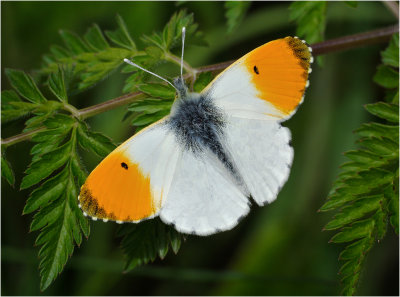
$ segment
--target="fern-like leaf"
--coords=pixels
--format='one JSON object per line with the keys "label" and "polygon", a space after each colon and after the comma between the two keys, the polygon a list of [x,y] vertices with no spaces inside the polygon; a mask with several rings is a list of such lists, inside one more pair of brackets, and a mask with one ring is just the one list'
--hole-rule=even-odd
{"label": "fern-like leaf", "polygon": [[[60,273],[73,252],[75,244],[79,246],[82,241],[82,235],[89,237],[89,223],[78,206],[77,196],[80,188],[86,178],[86,174],[78,154],[78,143],[84,148],[89,148],[104,158],[114,146],[108,138],[98,133],[91,132],[87,126],[72,115],[68,115],[62,112],[75,110],[68,103],[69,84],[71,76],[70,68],[58,67],[56,72],[50,75],[47,85],[57,100],[49,100],[43,96],[31,77],[20,71],[8,70],[7,74],[13,86],[20,95],[31,102],[22,101],[15,91],[4,91],[5,98],[2,102],[2,114],[9,115],[10,110],[14,113],[8,119],[25,114],[27,108],[25,104],[35,105],[29,110],[36,115],[27,121],[27,127],[31,128],[40,125],[43,129],[33,136],[32,141],[36,144],[31,148],[32,161],[20,185],[21,189],[34,188],[23,210],[23,214],[35,213],[30,227],[31,231],[41,231],[36,241],[36,245],[41,247],[39,253],[40,262],[41,290],[45,290]],[[11,169],[2,153],[2,175],[13,185],[14,179]],[[76,44],[70,49],[76,52],[87,50],[74,35],[65,34],[65,38]]]}
{"label": "fern-like leaf", "polygon": [[136,225],[122,225],[119,231],[119,236],[123,236],[121,244],[123,250],[126,257],[126,261],[125,270],[129,271],[135,268],[136,266],[146,264],[154,261],[157,257],[164,258],[168,252],[169,248],[172,248],[173,252],[177,253],[184,238],[181,234],[176,231],[172,226],[166,225],[157,218],[152,220],[146,221]]}
{"label": "fern-like leaf", "polygon": [[[399,141],[399,106],[397,97],[393,95],[390,103],[381,102],[365,105],[367,111],[385,121],[385,123],[373,123],[363,124],[356,132],[359,136],[359,142],[361,149],[348,152],[345,154],[351,161],[342,165],[342,170],[329,195],[328,200],[319,210],[323,211],[338,210],[338,214],[323,228],[327,230],[340,230],[337,234],[332,237],[331,242],[338,243],[350,243],[340,255],[339,259],[344,262],[339,272],[343,286],[343,295],[354,295],[366,255],[376,242],[382,239],[386,233],[388,221],[398,235],[399,229]],[[398,35],[394,35],[388,48],[382,54],[382,59],[385,64],[379,67],[374,79],[379,84],[383,86],[398,89],[398,56],[396,60],[398,53]]]}
{"label": "fern-like leaf", "polygon": [[225,4],[225,16],[227,20],[227,28],[228,26],[227,32],[230,33],[234,31],[241,23],[242,22],[247,11],[250,6],[251,2],[249,1],[226,1]]}
{"label": "fern-like leaf", "polygon": [[306,39],[309,44],[321,41],[324,39],[324,33],[326,25],[326,8],[327,4],[326,1],[294,1],[290,6],[290,20],[297,22],[297,29],[296,34],[300,37]]}

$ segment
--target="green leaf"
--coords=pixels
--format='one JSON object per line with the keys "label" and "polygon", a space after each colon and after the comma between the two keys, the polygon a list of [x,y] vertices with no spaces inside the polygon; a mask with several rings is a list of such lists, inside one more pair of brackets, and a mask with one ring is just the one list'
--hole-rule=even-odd
{"label": "green leaf", "polygon": [[39,252],[40,262],[39,269],[40,267],[41,280],[40,287],[42,291],[48,287],[60,273],[65,265],[69,257],[73,253],[74,247],[74,242],[79,245],[81,242],[81,234],[78,215],[82,215],[71,208],[70,202],[76,200],[74,186],[70,180],[66,192],[53,210],[53,212],[48,220],[48,224],[42,230],[35,243],[42,246]]}
{"label": "green leaf", "polygon": [[61,36],[68,49],[70,50],[73,55],[78,55],[86,52],[90,52],[88,47],[81,38],[77,35],[75,33],[64,30],[60,30],[59,33]]}
{"label": "green leaf", "polygon": [[126,25],[124,21],[121,16],[117,15],[116,17],[118,25],[118,29],[114,31],[106,31],[105,33],[108,38],[117,45],[128,49],[129,50],[135,51],[136,50],[136,46],[131,37],[129,33]]}
{"label": "green leaf", "polygon": [[67,90],[68,82],[67,80],[66,82],[64,71],[63,69],[60,65],[57,73],[51,73],[48,81],[49,87],[53,94],[62,102],[68,102]]}
{"label": "green leaf", "polygon": [[383,195],[377,195],[369,197],[359,200],[355,203],[342,209],[340,213],[336,215],[334,219],[329,222],[325,227],[326,230],[332,230],[337,229],[363,217],[371,212],[379,209],[383,199]]}
{"label": "green leaf", "polygon": [[25,189],[30,187],[34,185],[50,175],[53,171],[57,169],[67,162],[70,157],[70,155],[72,148],[72,144],[69,140],[67,143],[56,149],[43,155],[41,159],[35,162],[33,162],[27,170],[25,175],[21,183],[21,189]]}
{"label": "green leaf", "polygon": [[392,68],[392,67],[384,65],[380,65],[379,67],[378,65],[377,71],[373,78],[374,82],[375,82],[383,87],[388,88],[395,88],[399,86],[399,72]]}
{"label": "green leaf", "polygon": [[398,68],[399,68],[399,33],[394,33],[388,47],[387,46],[386,50],[381,53],[382,57],[382,60],[384,64]]}
{"label": "green leaf", "polygon": [[213,76],[211,72],[202,72],[196,80],[193,87],[194,91],[200,93],[205,87],[209,85],[213,78]]}
{"label": "green leaf", "polygon": [[376,137],[376,138],[381,137],[385,137],[391,140],[392,141],[398,141],[399,137],[399,132],[397,127],[392,125],[387,125],[375,123],[370,123],[366,124],[362,124],[360,128],[356,129],[355,131],[359,136],[367,138]]}
{"label": "green leaf", "polygon": [[169,247],[173,245],[173,249],[175,253],[178,251],[182,237],[179,233],[177,233],[173,227],[164,224],[158,219],[151,220],[145,221],[135,225],[124,225],[119,232],[119,235],[123,237],[121,244],[123,251],[127,258],[127,262],[125,270],[129,271],[139,265],[142,265],[155,260],[157,256],[164,258],[168,251]]}
{"label": "green leaf", "polygon": [[139,86],[139,90],[153,97],[167,99],[173,99],[175,96],[175,89],[168,85],[158,84],[153,83],[151,84],[147,84]]}
{"label": "green leaf", "polygon": [[356,8],[358,5],[358,1],[344,1],[345,3],[346,4],[351,7],[354,8]]}
{"label": "green leaf", "polygon": [[56,59],[60,59],[67,58],[69,55],[68,51],[65,49],[57,45],[54,45],[50,47],[50,52],[53,54]]}
{"label": "green leaf", "polygon": [[49,179],[45,182],[38,188],[33,191],[27,201],[22,214],[27,214],[32,212],[46,205],[48,202],[53,201],[60,197],[65,191],[66,185],[68,181],[67,179],[68,175],[68,168],[66,167],[59,173],[55,176]]}
{"label": "green leaf", "polygon": [[[355,294],[357,285],[365,257],[376,241],[380,240],[386,235],[389,218],[394,231],[398,234],[399,209],[399,143],[398,90],[387,91],[386,101],[391,103],[380,102],[364,106],[369,113],[395,124],[385,123],[387,124],[373,123],[363,124],[356,132],[361,137],[358,141],[365,149],[347,152],[345,156],[353,160],[342,165],[340,173],[329,194],[328,201],[321,207],[320,211],[326,211],[334,209],[340,209],[334,218],[324,228],[330,230],[345,227],[330,240],[338,243],[356,241],[347,246],[345,250],[340,254],[340,259],[345,261],[339,272],[343,277],[341,281],[343,286],[342,294],[349,295]],[[388,66],[380,66],[374,79],[380,84],[389,88],[398,86],[398,72]],[[398,64],[398,35],[396,40],[392,41],[388,49],[381,54],[387,65],[394,65],[396,58]]]}
{"label": "green leaf", "polygon": [[1,159],[1,174],[3,178],[5,178],[8,183],[12,186],[14,186],[15,181],[15,177],[12,169],[11,166],[2,154]]}
{"label": "green leaf", "polygon": [[369,238],[363,238],[347,246],[340,254],[339,259],[343,260],[347,260],[352,259],[359,257],[370,243],[369,244],[370,240]]}
{"label": "green leaf", "polygon": [[39,90],[33,80],[32,77],[26,74],[22,71],[10,69],[5,69],[5,73],[14,89],[23,97],[28,100],[34,103],[44,103],[47,101],[46,99]]}
{"label": "green leaf", "polygon": [[398,149],[397,151],[398,144],[393,141],[385,137],[378,138],[376,137],[372,137],[368,138],[364,138],[360,140],[360,144],[365,147],[372,151],[374,153],[382,155],[390,156],[396,153],[396,150],[398,155]]}
{"label": "green leaf", "polygon": [[10,107],[12,108],[9,104],[9,103],[14,102],[20,102],[21,100],[17,93],[15,91],[11,90],[5,90],[1,92],[1,106],[2,110],[5,109],[9,109]]}
{"label": "green leaf", "polygon": [[374,222],[373,220],[369,219],[361,221],[355,223],[350,227],[346,227],[342,229],[342,231],[333,236],[330,242],[339,243],[348,242],[361,238],[368,236],[373,232]]}
{"label": "green leaf", "polygon": [[226,1],[225,4],[225,16],[227,19],[227,24],[228,28],[227,32],[230,33],[234,31],[242,22],[247,11],[250,6],[251,2],[249,1]]}
{"label": "green leaf", "polygon": [[87,32],[84,37],[85,40],[91,48],[92,50],[99,51],[105,50],[110,47],[104,36],[101,31],[101,30],[97,24],[93,24],[93,26],[89,28]]}
{"label": "green leaf", "polygon": [[326,1],[296,1],[291,4],[289,8],[290,12],[290,21],[296,21],[297,25],[296,35],[306,40],[310,44],[322,41],[324,38],[324,34],[326,23],[326,8],[327,4]]}
{"label": "green leaf", "polygon": [[391,104],[383,102],[377,102],[379,103],[369,104],[365,105],[365,108],[372,114],[376,116],[394,123],[399,123],[399,105],[397,104]]}
{"label": "green leaf", "polygon": [[115,147],[111,140],[102,134],[89,131],[85,125],[81,124],[78,128],[77,138],[81,146],[87,150],[95,153],[99,156],[103,158],[109,154]]}

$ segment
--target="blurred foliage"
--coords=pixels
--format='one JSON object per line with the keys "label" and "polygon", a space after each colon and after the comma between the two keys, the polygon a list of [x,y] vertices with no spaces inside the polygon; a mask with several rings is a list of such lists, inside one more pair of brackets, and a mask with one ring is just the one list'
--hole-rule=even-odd
{"label": "blurred foliage", "polygon": [[[5,71],[2,95],[2,138],[42,127],[45,128],[32,139],[32,144],[2,148],[2,175],[9,184],[21,184],[22,188],[35,187],[31,194],[2,183],[2,294],[25,295],[39,294],[36,266],[40,264],[30,250],[34,240],[32,233],[26,234],[27,216],[20,218],[18,208],[28,214],[36,211],[31,226],[31,230],[41,230],[36,242],[40,247],[41,289],[46,288],[63,268],[76,243],[80,245],[62,275],[45,292],[51,295],[181,295],[226,294],[237,295],[333,295],[338,293],[336,279],[338,248],[326,244],[328,237],[319,231],[329,217],[315,213],[335,177],[337,165],[344,160],[339,153],[353,146],[354,136],[349,132],[366,120],[360,106],[381,95],[381,91],[369,82],[375,71],[379,47],[373,46],[362,50],[326,56],[326,69],[314,69],[306,100],[296,116],[286,124],[294,132],[293,144],[296,154],[290,178],[274,204],[264,208],[254,208],[249,216],[235,229],[205,238],[188,236],[178,258],[166,254],[170,248],[175,254],[181,246],[182,238],[175,230],[155,220],[136,225],[122,226],[118,231],[126,261],[122,264],[120,252],[112,233],[117,231],[115,224],[92,223],[90,240],[82,244],[82,235],[89,235],[89,226],[77,207],[77,194],[86,174],[85,167],[92,168],[114,147],[107,134],[117,143],[132,134],[131,123],[136,131],[167,114],[172,103],[174,90],[129,65],[120,66],[124,57],[170,79],[178,74],[181,28],[187,26],[187,46],[185,50],[185,69],[191,79],[195,78],[192,65],[200,66],[237,58],[259,45],[276,38],[295,34],[296,28],[288,23],[289,18],[297,22],[297,33],[311,43],[313,38],[332,38],[378,28],[397,21],[381,3],[329,3],[329,10],[324,2],[296,2],[290,5],[282,3],[212,2],[181,2],[179,6],[186,8],[177,13],[175,4],[158,2],[112,3],[54,3],[2,2],[3,67],[33,69],[30,73],[9,69]],[[358,293],[368,295],[398,294],[398,239],[388,232],[374,255],[374,248],[364,260],[365,272]],[[108,112],[87,120],[80,119],[78,109],[137,90],[145,94],[127,107]],[[374,80],[389,89],[383,96],[390,102],[399,94],[393,78],[395,61],[395,39],[383,54],[384,65],[379,67]],[[212,73],[202,73],[193,83],[193,89],[198,92],[212,80]],[[384,114],[386,119],[394,103],[367,106],[374,115]],[[38,59],[50,44],[59,44],[55,33],[61,28],[67,28],[58,32],[65,46],[52,45],[39,66]],[[116,15],[116,30],[106,32],[100,28],[114,28]],[[135,267],[150,261],[156,264],[143,267]],[[27,173],[23,178],[21,173],[30,163]],[[72,32],[87,32],[81,36]],[[122,275],[124,267],[129,273]],[[121,123],[122,117],[130,120]]]}
{"label": "blurred foliage", "polygon": [[321,211],[339,209],[339,213],[325,226],[326,230],[341,230],[329,241],[336,243],[350,243],[340,255],[340,259],[345,262],[340,270],[343,286],[342,295],[355,295],[363,263],[366,256],[375,243],[383,239],[387,231],[387,224],[389,220],[395,232],[399,235],[399,107],[398,102],[399,76],[398,71],[399,35],[395,34],[386,50],[382,52],[383,65],[379,66],[373,80],[385,88],[393,88],[398,92],[387,99],[388,103],[382,102],[365,105],[368,112],[386,121],[384,124],[374,122],[363,125],[355,132],[361,137],[358,141],[363,148],[358,150],[349,151],[345,155],[352,161],[345,163],[341,166],[342,171],[335,183],[326,203],[321,207]]}
{"label": "blurred foliage", "polygon": [[225,10],[226,8],[225,16],[227,20],[227,27],[228,25],[227,31],[228,33],[232,33],[239,26],[243,20],[247,11],[251,4],[251,1],[226,1],[225,4]]}

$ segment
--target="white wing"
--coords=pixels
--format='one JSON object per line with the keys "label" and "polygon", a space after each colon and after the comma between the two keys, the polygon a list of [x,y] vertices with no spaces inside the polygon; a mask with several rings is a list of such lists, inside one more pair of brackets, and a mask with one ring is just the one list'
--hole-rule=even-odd
{"label": "white wing", "polygon": [[160,218],[166,223],[173,224],[178,231],[185,233],[200,235],[209,235],[217,232],[231,229],[238,223],[239,219],[247,214],[249,210],[249,202],[247,198],[248,194],[239,189],[232,177],[219,160],[209,151],[205,149],[201,154],[194,154],[190,151],[186,150],[182,152],[181,158],[178,164],[167,199],[160,212]]}
{"label": "white wing", "polygon": [[224,137],[221,141],[225,148],[225,150],[229,152],[253,199],[260,205],[271,202],[275,200],[281,188],[288,178],[293,158],[293,150],[289,143],[291,138],[289,129],[283,127],[278,123],[274,121],[251,120],[231,117],[228,122],[224,131]]}

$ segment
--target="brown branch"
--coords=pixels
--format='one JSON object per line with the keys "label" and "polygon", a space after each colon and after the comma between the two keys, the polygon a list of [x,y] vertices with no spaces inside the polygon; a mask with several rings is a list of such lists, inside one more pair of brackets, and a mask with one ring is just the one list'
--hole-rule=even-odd
{"label": "brown branch", "polygon": [[356,34],[330,40],[318,43],[312,45],[313,53],[314,56],[333,52],[342,50],[346,50],[351,48],[360,47],[372,44],[389,41],[393,34],[399,32],[399,28],[397,24],[395,25],[363,33]]}
{"label": "brown branch", "polygon": [[134,93],[130,93],[110,100],[102,103],[85,108],[79,110],[78,114],[81,119],[85,119],[104,112],[115,108],[121,106],[128,104],[140,98],[140,96],[144,94],[141,92],[136,92]]}
{"label": "brown branch", "polygon": [[[394,33],[399,32],[398,24],[392,26],[358,34],[346,36],[318,43],[311,45],[313,51],[313,55],[316,56],[332,52],[373,44],[388,41]],[[85,108],[78,111],[78,115],[82,119],[88,118],[98,114],[130,103],[140,98],[143,93],[139,92],[134,92],[136,93],[127,94],[102,103]],[[44,130],[44,128],[40,128],[35,130],[17,135],[1,140],[1,145],[6,147],[29,139],[38,132]],[[197,73],[212,71],[220,71],[226,68],[234,62],[234,60],[197,68]]]}

